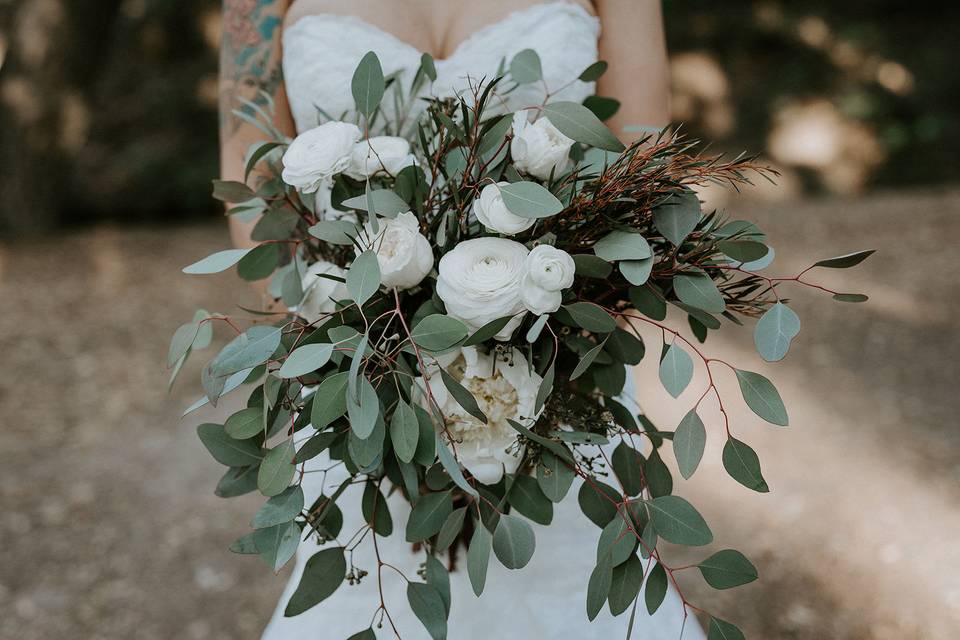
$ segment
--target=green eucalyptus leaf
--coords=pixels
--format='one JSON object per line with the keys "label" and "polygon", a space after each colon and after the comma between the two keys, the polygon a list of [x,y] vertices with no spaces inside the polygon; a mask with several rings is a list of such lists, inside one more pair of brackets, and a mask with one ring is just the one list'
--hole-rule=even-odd
{"label": "green eucalyptus leaf", "polygon": [[644,459],[640,453],[624,442],[621,442],[614,450],[611,461],[614,472],[628,495],[633,496],[639,495],[644,486],[643,473]]}
{"label": "green eucalyptus leaf", "polygon": [[226,433],[231,437],[240,440],[251,438],[264,431],[264,411],[262,407],[248,407],[230,416],[227,420],[224,426]]}
{"label": "green eucalyptus leaf", "polygon": [[352,299],[359,305],[366,303],[379,289],[381,282],[381,274],[376,253],[370,249],[360,254],[349,268],[346,279],[346,287]]}
{"label": "green eucalyptus leaf", "polygon": [[256,198],[256,194],[246,184],[236,181],[213,180],[213,197],[218,200],[229,203],[242,203]]}
{"label": "green eucalyptus leaf", "polygon": [[588,302],[577,302],[572,304],[562,306],[570,315],[576,325],[591,332],[602,333],[609,333],[616,329],[616,321],[608,312],[598,305]]}
{"label": "green eucalyptus leaf", "polygon": [[621,105],[620,101],[610,97],[593,95],[584,99],[582,104],[586,107],[601,121],[605,121],[612,117],[618,112]]}
{"label": "green eucalyptus leaf", "polygon": [[433,314],[422,319],[412,330],[410,336],[414,343],[420,347],[429,351],[438,352],[452,348],[463,341],[470,333],[468,327],[462,322],[449,316],[440,314]]}
{"label": "green eucalyptus leaf", "polygon": [[265,496],[277,496],[287,489],[293,479],[296,468],[293,461],[296,453],[292,437],[268,451],[264,457],[258,473],[258,488]]}
{"label": "green eucalyptus leaf", "polygon": [[608,597],[608,601],[611,614],[616,616],[626,611],[637,598],[644,579],[644,570],[642,561],[635,555],[631,555],[626,561],[613,569],[610,591]]}
{"label": "green eucalyptus leaf", "polygon": [[813,267],[838,268],[849,268],[858,265],[875,252],[875,250],[864,250],[855,252],[841,256],[823,260],[814,263]]}
{"label": "green eucalyptus leaf", "polygon": [[430,493],[420,497],[410,513],[406,527],[406,542],[420,542],[438,533],[444,522],[453,510],[453,504],[449,492]]}
{"label": "green eucalyptus leaf", "polygon": [[217,462],[232,467],[256,466],[260,464],[262,457],[259,445],[251,440],[238,440],[229,436],[222,425],[206,423],[197,426],[197,432],[201,441]]}
{"label": "green eucalyptus leaf", "polygon": [[223,348],[210,364],[210,371],[217,377],[221,377],[262,364],[270,358],[280,345],[282,332],[281,328],[261,325],[255,325],[235,338]]}
{"label": "green eucalyptus leaf", "polygon": [[560,200],[547,189],[541,185],[534,182],[520,181],[499,187],[504,204],[511,213],[520,217],[534,219],[550,217],[561,212],[565,208]]}
{"label": "green eucalyptus leaf", "polygon": [[737,627],[732,624],[715,617],[711,617],[708,626],[708,635],[707,640],[745,640],[745,636]]}
{"label": "green eucalyptus leaf", "polygon": [[720,313],[725,310],[725,303],[722,295],[713,280],[703,271],[699,270],[678,274],[673,277],[674,292],[682,302],[694,308],[713,313]]}
{"label": "green eucalyptus leaf", "polygon": [[696,227],[700,219],[701,211],[701,206],[698,196],[692,191],[686,190],[681,193],[674,194],[654,209],[654,223],[661,234],[675,246],[680,246],[686,238]]}
{"label": "green eucalyptus leaf", "polygon": [[727,240],[719,242],[717,246],[723,253],[734,260],[744,263],[752,263],[761,260],[768,255],[770,248],[763,243],[751,240],[741,240]]}
{"label": "green eucalyptus leaf", "polygon": [[478,497],[477,491],[466,481],[459,464],[450,449],[444,441],[440,433],[435,433],[436,445],[436,452],[442,466],[447,472],[454,483],[469,495]]}
{"label": "green eucalyptus leaf", "polygon": [[642,260],[624,260],[619,262],[619,269],[627,281],[631,284],[637,286],[643,285],[648,281],[651,274],[654,263],[654,258],[650,257]]}
{"label": "green eucalyptus leaf", "polygon": [[400,399],[394,411],[390,426],[390,434],[393,447],[398,459],[407,463],[411,462],[416,451],[420,435],[420,430],[417,416],[412,407]]}
{"label": "green eucalyptus leaf", "polygon": [[254,539],[254,531],[238,538],[230,545],[229,550],[234,553],[248,555],[256,555],[260,553],[256,546]]}
{"label": "green eucalyptus leaf", "polygon": [[771,424],[782,426],[787,426],[789,422],[787,413],[781,398],[773,384],[761,374],[737,369],[736,374],[743,397],[749,408],[757,415]]}
{"label": "green eucalyptus leaf", "polygon": [[578,503],[584,515],[600,528],[606,527],[617,515],[618,504],[623,501],[623,496],[614,488],[597,480],[583,482],[578,493]]}
{"label": "green eucalyptus leaf", "polygon": [[869,299],[867,295],[854,293],[837,293],[832,296],[834,300],[842,302],[855,303],[865,302]]}
{"label": "green eucalyptus leaf", "polygon": [[669,346],[660,364],[659,371],[659,377],[665,389],[675,398],[679,397],[689,384],[693,375],[693,362],[689,354],[675,343]]}
{"label": "green eucalyptus leaf", "polygon": [[524,49],[515,55],[511,60],[509,66],[510,75],[513,80],[519,84],[528,84],[540,81],[542,78],[542,69],[540,57],[533,49]]}
{"label": "green eucalyptus leaf", "polygon": [[352,77],[351,88],[357,111],[361,113],[369,120],[380,104],[385,90],[385,81],[380,61],[374,52],[370,51],[363,56]]}
{"label": "green eucalyptus leaf", "polygon": [[591,365],[603,349],[605,343],[601,343],[589,350],[580,360],[575,367],[570,376],[570,380],[574,380],[581,376]]}
{"label": "green eucalyptus leaf", "polygon": [[251,526],[256,529],[264,528],[290,522],[300,514],[304,506],[304,494],[299,484],[288,488],[281,493],[272,497],[260,508],[251,521]]}
{"label": "green eucalyptus leaf", "polygon": [[715,553],[697,565],[707,583],[715,589],[727,589],[750,583],[758,578],[757,570],[751,562],[740,552],[730,549],[726,549]]}
{"label": "green eucalyptus leaf", "polygon": [[313,343],[301,346],[290,353],[277,373],[280,378],[295,378],[313,372],[327,364],[333,352],[334,344]]}
{"label": "green eucalyptus leaf", "polygon": [[593,249],[597,256],[610,262],[622,260],[644,260],[653,257],[652,250],[645,238],[638,233],[616,230],[609,233],[595,243]]}
{"label": "green eucalyptus leaf", "polygon": [[650,572],[647,578],[644,596],[646,608],[649,614],[652,615],[658,610],[666,595],[668,584],[668,579],[663,565],[658,562]]}
{"label": "green eucalyptus leaf", "polygon": [[389,218],[393,218],[400,214],[411,210],[411,206],[393,191],[386,189],[377,189],[363,195],[350,198],[343,201],[341,206],[345,208],[367,211],[371,208],[371,204],[376,214]]}
{"label": "green eucalyptus leaf", "polygon": [[639,287],[631,287],[629,291],[629,295],[631,303],[636,310],[650,318],[657,321],[661,321],[666,318],[667,310],[665,299],[659,295],[649,286]]}
{"label": "green eucalyptus leaf", "polygon": [[366,522],[372,526],[375,533],[383,537],[390,536],[393,530],[393,524],[387,501],[374,482],[370,481],[365,484],[361,505],[362,514]]}
{"label": "green eucalyptus leaf", "polygon": [[608,597],[612,584],[612,565],[608,556],[604,556],[592,571],[588,584],[587,593],[587,603],[586,603],[588,619],[592,621],[599,613]]}
{"label": "green eucalyptus leaf", "polygon": [[346,574],[346,563],[343,547],[325,549],[315,554],[307,561],[299,584],[287,605],[284,612],[284,617],[291,617],[301,614],[327,598],[335,592],[344,581]]}
{"label": "green eucalyptus leaf", "polygon": [[572,256],[575,263],[575,275],[580,276],[601,279],[605,279],[609,277],[612,272],[613,265],[599,256],[590,254],[577,254]]}
{"label": "green eucalyptus leaf", "polygon": [[331,244],[347,246],[352,246],[358,235],[357,225],[347,220],[322,220],[313,225],[308,229],[308,233],[312,236],[327,243]]}
{"label": "green eucalyptus leaf", "polygon": [[323,429],[347,412],[346,395],[349,376],[349,372],[341,372],[329,376],[320,383],[313,395],[313,402],[311,410],[311,424],[318,430]]}
{"label": "green eucalyptus leaf", "polygon": [[484,589],[492,544],[492,536],[482,523],[477,522],[467,551],[467,569],[472,588],[476,596],[480,596]]}
{"label": "green eucalyptus leaf", "polygon": [[650,453],[647,461],[645,467],[646,480],[651,496],[656,497],[668,495],[672,493],[673,485],[673,481],[671,473],[669,469],[663,461],[657,449],[653,449]]}
{"label": "green eucalyptus leaf", "polygon": [[436,546],[438,553],[447,550],[456,540],[462,530],[467,510],[466,506],[453,510],[445,520],[438,534]]}
{"label": "green eucalyptus leaf", "polygon": [[527,565],[532,557],[535,549],[535,538],[533,530],[529,524],[523,520],[510,514],[502,514],[500,518],[493,536],[493,549],[501,564],[509,569],[520,569]]}
{"label": "green eucalyptus leaf", "polygon": [[262,529],[258,529],[253,533],[252,540],[260,554],[261,558],[274,572],[278,572],[294,555],[299,544],[300,529],[294,521]]}
{"label": "green eucalyptus leaf", "polygon": [[280,257],[280,245],[275,243],[259,244],[237,263],[238,275],[246,281],[257,281],[269,277],[278,266]]}
{"label": "green eucalyptus leaf", "polygon": [[667,541],[676,544],[691,546],[703,546],[713,541],[713,535],[703,518],[689,502],[678,496],[668,495],[655,498],[647,502],[649,508],[652,521],[658,535]]}
{"label": "green eucalyptus leaf", "polygon": [[792,339],[799,333],[801,325],[800,320],[794,311],[781,302],[777,303],[767,310],[757,323],[754,332],[754,340],[757,350],[763,359],[769,362],[782,360],[789,350]]}
{"label": "green eucalyptus leaf", "polygon": [[599,79],[606,71],[608,67],[608,62],[600,60],[593,63],[586,68],[580,75],[578,79],[583,82],[593,82]]}
{"label": "green eucalyptus leaf", "polygon": [[551,524],[553,517],[553,505],[541,489],[536,478],[528,475],[518,475],[514,479],[508,494],[509,502],[519,513],[532,521],[545,526]]}
{"label": "green eucalyptus leaf", "polygon": [[231,249],[218,252],[211,255],[183,268],[183,273],[194,275],[202,275],[222,272],[230,268],[236,264],[245,256],[253,250],[253,248],[248,248],[244,249]]}
{"label": "green eucalyptus leaf", "polygon": [[437,589],[430,585],[416,582],[407,582],[407,598],[411,609],[426,629],[432,640],[445,640],[447,636],[447,630],[446,609],[442,598]]}
{"label": "green eucalyptus leaf", "polygon": [[600,536],[597,549],[597,563],[601,562],[604,557],[609,557],[612,566],[618,566],[627,560],[633,553],[637,545],[637,536],[631,529],[631,524],[628,519],[624,517],[624,513],[618,510],[617,514],[603,529]]}
{"label": "green eucalyptus leaf", "polygon": [[485,424],[487,423],[487,417],[480,409],[473,395],[445,370],[441,368],[439,371],[443,384],[459,405],[471,415]]}
{"label": "green eucalyptus leaf", "polygon": [[464,346],[475,346],[491,339],[503,329],[512,318],[512,316],[508,316],[496,319],[482,326],[469,336],[464,343]]}
{"label": "green eucalyptus leaf", "polygon": [[575,141],[592,147],[620,153],[626,148],[592,111],[583,105],[573,102],[555,102],[546,105],[543,110],[543,115],[562,133]]}
{"label": "green eucalyptus leaf", "polygon": [[567,494],[575,477],[574,471],[558,457],[548,451],[543,451],[541,455],[540,463],[537,467],[536,476],[539,486],[544,495],[553,502],[558,503],[562,501]]}
{"label": "green eucalyptus leaf", "polygon": [[358,439],[363,440],[369,438],[375,429],[378,419],[382,420],[381,415],[379,398],[375,389],[365,376],[360,376],[358,383],[358,397],[355,402],[348,391],[346,395],[347,410],[350,422],[351,433]]}
{"label": "green eucalyptus leaf", "polygon": [[437,77],[437,73],[433,57],[428,53],[423,53],[421,57],[421,68],[424,74],[429,78],[431,82],[436,81]]}
{"label": "green eucalyptus leaf", "polygon": [[706,433],[705,426],[694,408],[689,411],[681,421],[674,434],[673,448],[680,472],[685,479],[689,479],[698,467],[704,452],[706,441]]}
{"label": "green eucalyptus leaf", "polygon": [[760,493],[769,492],[769,488],[762,474],[759,459],[755,451],[747,444],[730,436],[723,449],[722,460],[724,467],[730,476],[746,487]]}

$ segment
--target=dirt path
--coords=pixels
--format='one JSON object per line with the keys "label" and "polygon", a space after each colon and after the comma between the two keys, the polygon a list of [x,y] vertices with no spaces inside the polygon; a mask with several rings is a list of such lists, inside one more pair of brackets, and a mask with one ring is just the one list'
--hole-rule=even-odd
{"label": "dirt path", "polygon": [[[733,332],[708,350],[775,378],[791,412],[790,429],[765,426],[742,408],[734,405],[734,430],[759,451],[772,494],[755,495],[728,480],[719,465],[720,437],[712,436],[702,470],[681,488],[707,515],[720,547],[740,548],[756,562],[763,579],[747,587],[718,594],[706,588],[694,572],[684,583],[695,602],[739,624],[751,639],[953,639],[960,628],[960,400],[955,388],[960,376],[958,255],[953,239],[960,236],[960,190],[887,195],[848,202],[826,201],[742,213],[761,222],[775,243],[796,242],[796,249],[782,251],[772,271],[786,274],[802,266],[793,256],[829,257],[857,248],[878,247],[882,253],[857,271],[824,273],[838,287],[872,294],[871,304],[854,308],[797,291],[796,302],[805,327],[785,365],[764,367],[750,351],[750,331]],[[178,412],[197,395],[191,382],[166,395],[163,363],[168,335],[202,303],[224,312],[239,290],[232,277],[189,279],[178,268],[225,245],[225,234],[216,226],[134,231],[95,230],[54,242],[0,247],[0,352],[4,369],[0,386],[0,639],[99,638],[171,639],[257,638],[286,576],[272,577],[257,560],[235,557],[226,550],[259,502],[256,498],[222,501],[211,494],[219,472]],[[671,429],[693,398],[666,403],[647,369],[641,394],[650,413]],[[183,380],[197,380],[199,363],[192,363]],[[720,382],[737,397],[735,383],[725,377]],[[199,419],[216,420],[223,408]]]}

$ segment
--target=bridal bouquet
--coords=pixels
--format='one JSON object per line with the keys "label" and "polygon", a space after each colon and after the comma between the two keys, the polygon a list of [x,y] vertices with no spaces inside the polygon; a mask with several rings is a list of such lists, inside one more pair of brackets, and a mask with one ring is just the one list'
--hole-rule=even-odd
{"label": "bridal bouquet", "polygon": [[[218,252],[183,269],[188,274],[209,274],[233,268],[249,282],[269,278],[268,290],[286,312],[251,309],[229,315],[201,311],[175,332],[168,357],[175,376],[191,353],[209,345],[214,323],[236,334],[202,369],[203,398],[190,409],[216,401],[242,384],[254,385],[245,406],[221,424],[201,424],[198,435],[216,461],[228,467],[216,491],[225,498],[258,490],[267,500],[253,518],[253,530],[231,546],[238,553],[256,554],[278,571],[307,537],[321,542],[285,610],[294,616],[325,600],[346,581],[380,580],[387,558],[374,567],[352,567],[352,549],[389,535],[403,536],[425,554],[421,574],[407,577],[409,606],[434,639],[446,638],[451,589],[443,555],[461,545],[474,593],[482,594],[490,555],[509,569],[522,569],[536,551],[532,522],[553,526],[553,506],[572,491],[597,534],[582,545],[596,549],[596,567],[584,587],[590,620],[606,605],[615,616],[630,610],[630,628],[644,580],[643,608],[656,611],[676,573],[658,543],[705,546],[714,536],[697,509],[682,497],[661,452],[671,449],[683,479],[697,471],[708,431],[697,411],[706,398],[737,391],[760,419],[786,427],[788,412],[768,378],[706,355],[700,343],[724,324],[752,323],[758,353],[768,362],[783,359],[801,326],[780,285],[807,286],[852,303],[866,296],[831,291],[804,278],[761,275],[774,256],[763,232],[752,223],[703,210],[694,188],[707,183],[744,184],[750,172],[765,173],[749,159],[704,158],[685,140],[662,132],[625,147],[603,123],[618,107],[611,98],[589,97],[583,104],[550,100],[507,114],[502,97],[541,80],[539,58],[529,49],[504,65],[503,73],[450,97],[429,97],[435,70],[427,54],[408,87],[400,77],[385,77],[376,55],[367,53],[353,75],[354,122],[326,116],[324,123],[290,141],[271,128],[268,111],[252,104],[238,113],[271,136],[249,149],[246,183],[216,181],[213,196],[232,205],[230,215],[259,220],[252,234],[256,247]],[[679,424],[660,429],[622,398],[629,367],[646,357],[659,358],[659,379],[673,397],[681,396],[699,365],[709,374],[707,386]],[[768,492],[756,452],[737,436],[724,411],[722,463],[729,475],[750,490]],[[693,565],[713,588],[724,589],[754,581],[758,572],[740,552],[724,549]],[[340,487],[306,505],[301,485],[304,463],[323,453],[350,473]],[[810,268],[851,268],[872,253],[865,251],[815,262]],[[735,625],[710,615],[709,638],[742,638]],[[397,492],[413,506],[405,522],[396,522],[385,497]],[[359,531],[342,531],[342,510],[360,510],[367,524]],[[740,389],[718,389],[712,371],[732,368]],[[393,624],[386,603],[371,603],[374,625]],[[350,484],[364,484],[360,505],[338,500]],[[662,344],[645,344],[636,327],[658,327]],[[682,333],[666,319],[671,308],[686,318],[691,333]],[[602,61],[584,70],[580,80],[595,81],[607,67]],[[683,598],[684,610],[702,611]]]}

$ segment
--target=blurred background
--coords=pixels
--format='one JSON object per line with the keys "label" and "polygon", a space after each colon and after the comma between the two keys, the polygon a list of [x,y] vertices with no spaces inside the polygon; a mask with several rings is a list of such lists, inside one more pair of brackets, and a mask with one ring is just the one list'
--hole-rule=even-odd
{"label": "blurred background", "polygon": [[[692,572],[685,583],[693,601],[736,623],[753,639],[952,639],[960,636],[960,407],[955,387],[960,380],[960,285],[955,277],[960,219],[960,77],[955,67],[960,8],[956,3],[883,0],[779,2],[665,2],[676,120],[719,152],[759,151],[783,174],[777,186],[762,184],[741,194],[705,192],[708,202],[760,223],[781,250],[771,270],[789,276],[808,260],[873,247],[880,253],[855,271],[817,274],[823,283],[872,295],[869,304],[852,307],[797,291],[795,305],[806,324],[785,367],[761,367],[752,353],[750,331],[731,331],[711,345],[714,352],[774,376],[792,414],[790,430],[771,430],[738,409],[743,438],[758,448],[773,494],[749,494],[723,475],[716,438],[702,472],[680,488],[710,519],[720,547],[740,548],[759,566],[761,581],[729,592],[713,592]],[[164,363],[169,335],[199,307],[228,312],[250,295],[234,276],[190,279],[178,269],[228,243],[222,214],[208,194],[217,169],[216,68],[220,3],[213,0],[0,0],[0,422],[0,638],[257,638],[287,576],[274,577],[256,559],[232,557],[227,545],[244,530],[258,500],[219,500],[212,492],[220,472],[193,434],[196,422],[223,420],[231,405],[180,421],[180,411],[198,395],[199,357],[167,396]],[[652,388],[640,390],[649,412],[669,427],[683,412]]]}

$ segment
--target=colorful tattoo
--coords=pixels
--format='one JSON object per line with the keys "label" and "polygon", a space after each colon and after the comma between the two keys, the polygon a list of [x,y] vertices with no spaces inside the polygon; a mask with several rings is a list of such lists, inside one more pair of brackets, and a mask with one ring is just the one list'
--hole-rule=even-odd
{"label": "colorful tattoo", "polygon": [[243,98],[259,104],[268,102],[264,95],[274,96],[282,81],[282,72],[278,41],[285,0],[223,0],[222,39],[220,65],[220,97],[221,138],[226,139],[235,132],[241,121],[231,112],[235,109],[247,109],[237,98]]}

